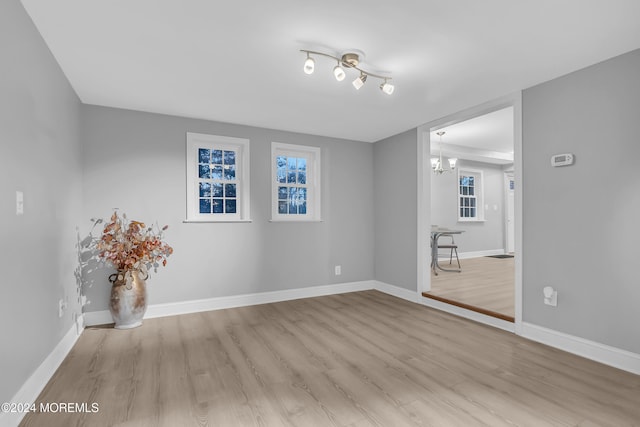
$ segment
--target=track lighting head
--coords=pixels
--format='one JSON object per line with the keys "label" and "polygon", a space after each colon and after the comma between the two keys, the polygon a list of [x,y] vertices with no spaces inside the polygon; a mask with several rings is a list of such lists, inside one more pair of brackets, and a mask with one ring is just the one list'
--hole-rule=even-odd
{"label": "track lighting head", "polygon": [[366,81],[368,75],[361,72],[361,75],[352,82],[352,83],[356,90],[358,90],[363,86]]}
{"label": "track lighting head", "polygon": [[339,64],[335,66],[333,70],[334,77],[335,77],[337,81],[343,81],[346,76],[346,74],[343,68],[339,65]]}
{"label": "track lighting head", "polygon": [[320,52],[307,50],[300,51],[306,53],[307,57],[304,64],[304,72],[307,74],[313,74],[315,67],[315,62],[311,55],[324,56],[336,60],[337,64],[333,69],[333,74],[337,81],[343,81],[346,77],[345,69],[355,69],[361,73],[352,83],[355,89],[358,90],[364,85],[368,77],[378,78],[384,81],[379,88],[386,94],[391,95],[394,91],[394,86],[387,81],[392,78],[389,76],[379,75],[364,70],[359,67],[360,59],[359,54],[350,52],[338,57]]}
{"label": "track lighting head", "polygon": [[305,60],[304,67],[304,72],[309,75],[313,73],[315,67],[315,63],[314,59],[310,57],[309,52],[307,52],[307,59]]}
{"label": "track lighting head", "polygon": [[388,82],[386,78],[384,82],[380,85],[380,89],[385,93],[389,95],[391,95],[394,91],[394,85],[393,85],[389,83]]}

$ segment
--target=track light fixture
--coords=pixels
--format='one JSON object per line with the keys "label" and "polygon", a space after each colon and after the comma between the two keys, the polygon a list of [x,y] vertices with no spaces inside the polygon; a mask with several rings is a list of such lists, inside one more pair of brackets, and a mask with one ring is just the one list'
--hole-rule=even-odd
{"label": "track light fixture", "polygon": [[380,89],[385,93],[389,95],[391,95],[394,91],[394,85],[393,85],[389,83],[388,82],[386,78],[383,83],[380,85]]}
{"label": "track light fixture", "polygon": [[345,79],[346,75],[345,68],[349,68],[357,70],[360,74],[352,83],[355,89],[358,90],[364,85],[368,77],[375,77],[384,81],[379,87],[385,94],[390,95],[394,92],[395,86],[389,82],[392,78],[388,76],[383,76],[366,71],[358,67],[360,59],[358,53],[345,53],[340,58],[321,52],[305,50],[300,51],[306,53],[307,57],[304,63],[304,72],[307,74],[313,74],[315,67],[315,62],[311,55],[323,56],[336,60],[337,64],[333,69],[333,74],[337,81],[341,81]]}
{"label": "track light fixture", "polygon": [[340,65],[340,62],[337,63],[339,64],[335,66],[333,70],[333,73],[337,81],[343,81],[346,76],[346,74],[344,70]]}
{"label": "track light fixture", "polygon": [[314,71],[315,66],[315,62],[313,58],[310,57],[309,52],[307,54],[307,59],[305,60],[304,67],[304,72],[307,74],[312,74]]}
{"label": "track light fixture", "polygon": [[360,76],[353,81],[352,83],[356,90],[358,90],[363,86],[366,81],[368,75],[361,72]]}

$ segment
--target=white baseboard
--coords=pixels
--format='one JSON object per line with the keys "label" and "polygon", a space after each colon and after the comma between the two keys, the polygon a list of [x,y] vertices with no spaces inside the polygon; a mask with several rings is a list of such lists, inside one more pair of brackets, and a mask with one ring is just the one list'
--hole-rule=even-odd
{"label": "white baseboard", "polygon": [[[223,297],[159,304],[149,305],[144,319],[192,313],[262,304],[306,298],[344,293],[374,289],[374,281],[355,282],[309,287],[278,291]],[[90,326],[113,323],[109,310],[84,313],[85,325]]]}
{"label": "white baseboard", "polygon": [[[39,395],[77,341],[82,330],[77,327],[83,323],[80,315],[69,330],[53,350],[29,378],[22,386],[9,402],[14,403],[34,403]],[[8,413],[0,412],[0,426],[18,426],[22,419],[26,413],[12,412]]]}
{"label": "white baseboard", "polygon": [[635,374],[640,375],[640,354],[635,353],[567,334],[553,330],[529,323],[523,321],[522,326],[522,336],[528,339],[548,345],[580,356],[595,361],[627,371]]}
{"label": "white baseboard", "polygon": [[373,281],[374,289],[387,294],[409,301],[419,304],[421,296],[415,291],[413,291],[393,285],[378,281]]}

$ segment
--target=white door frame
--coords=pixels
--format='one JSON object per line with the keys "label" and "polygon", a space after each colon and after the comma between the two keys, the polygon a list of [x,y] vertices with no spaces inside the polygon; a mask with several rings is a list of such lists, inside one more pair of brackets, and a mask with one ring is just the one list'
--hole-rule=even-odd
{"label": "white door frame", "polygon": [[[515,226],[513,227],[513,231],[511,231],[512,227],[510,227],[509,215],[510,211],[509,206],[510,192],[513,191],[515,196],[515,186],[513,190],[510,189],[510,184],[512,180],[515,182],[514,172],[510,170],[504,172],[504,182],[503,186],[504,190],[504,201],[505,233],[505,253],[515,252]],[[515,219],[515,197],[513,203],[513,216],[511,219],[512,223]],[[510,240],[513,240],[514,244],[510,245]]]}
{"label": "white door frame", "polygon": [[[515,199],[515,322],[513,331],[520,336],[522,332],[522,220],[522,190],[523,186],[522,177],[522,93],[519,91],[497,99],[427,123],[417,128],[417,152],[418,174],[417,192],[418,202],[418,222],[417,226],[418,234],[417,262],[418,268],[418,297],[426,301],[420,294],[430,290],[430,237],[431,215],[431,200],[430,137],[431,131],[511,106],[514,112],[514,177],[517,190],[514,195]],[[478,321],[496,326],[494,319],[487,316],[480,315],[473,318]]]}

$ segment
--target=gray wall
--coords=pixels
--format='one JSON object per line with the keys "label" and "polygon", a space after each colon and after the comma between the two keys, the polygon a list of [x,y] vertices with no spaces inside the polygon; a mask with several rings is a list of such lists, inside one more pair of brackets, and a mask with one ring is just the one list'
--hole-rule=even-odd
{"label": "gray wall", "polygon": [[[374,237],[373,214],[373,144],[228,124],[93,106],[82,106],[82,120],[85,235],[89,228],[89,217],[108,217],[115,206],[130,218],[170,225],[165,237],[175,250],[168,263],[148,280],[150,304],[166,303],[374,279],[373,254]],[[185,132],[194,132],[245,138],[250,139],[251,185],[251,223],[185,223]],[[271,184],[270,154],[272,141],[322,147],[322,223],[292,223],[270,222]],[[105,269],[86,292],[90,302],[86,311],[106,310],[110,286],[106,279],[109,272]],[[342,265],[342,276],[334,276],[334,265]]]}
{"label": "gray wall", "polygon": [[375,211],[375,276],[377,280],[414,291],[417,290],[417,147],[418,130],[414,128],[406,132],[375,143],[373,161],[374,169]]}
{"label": "gray wall", "polygon": [[459,252],[463,253],[504,249],[505,220],[504,203],[504,168],[500,166],[477,161],[459,160],[457,168],[466,168],[483,171],[484,205],[488,205],[488,209],[484,210],[484,222],[458,222],[458,203],[457,172],[431,176],[431,222],[436,225],[464,230],[463,234],[454,237],[459,247]]}
{"label": "gray wall", "polygon": [[[81,208],[81,189],[80,146],[77,129],[80,103],[19,1],[3,0],[0,4],[0,53],[2,68],[0,75],[0,217],[0,260],[2,296],[0,300],[0,319],[3,335],[0,345],[0,401],[9,401],[29,377],[51,352],[72,325],[72,313],[80,311],[74,271],[77,265],[76,240]],[[16,190],[24,191],[24,216],[16,216]],[[60,320],[57,311],[57,301],[66,296],[69,304],[67,314]]]}
{"label": "gray wall", "polygon": [[[638,166],[640,151],[640,49],[526,90],[523,94],[524,225],[523,252],[524,320],[559,331],[634,352],[640,354],[640,292],[637,254],[639,231],[638,213],[640,209],[640,170]],[[567,152],[575,153],[575,165],[556,169],[550,166],[550,155]],[[554,308],[543,304],[542,287],[552,284],[558,291],[558,307]]]}

